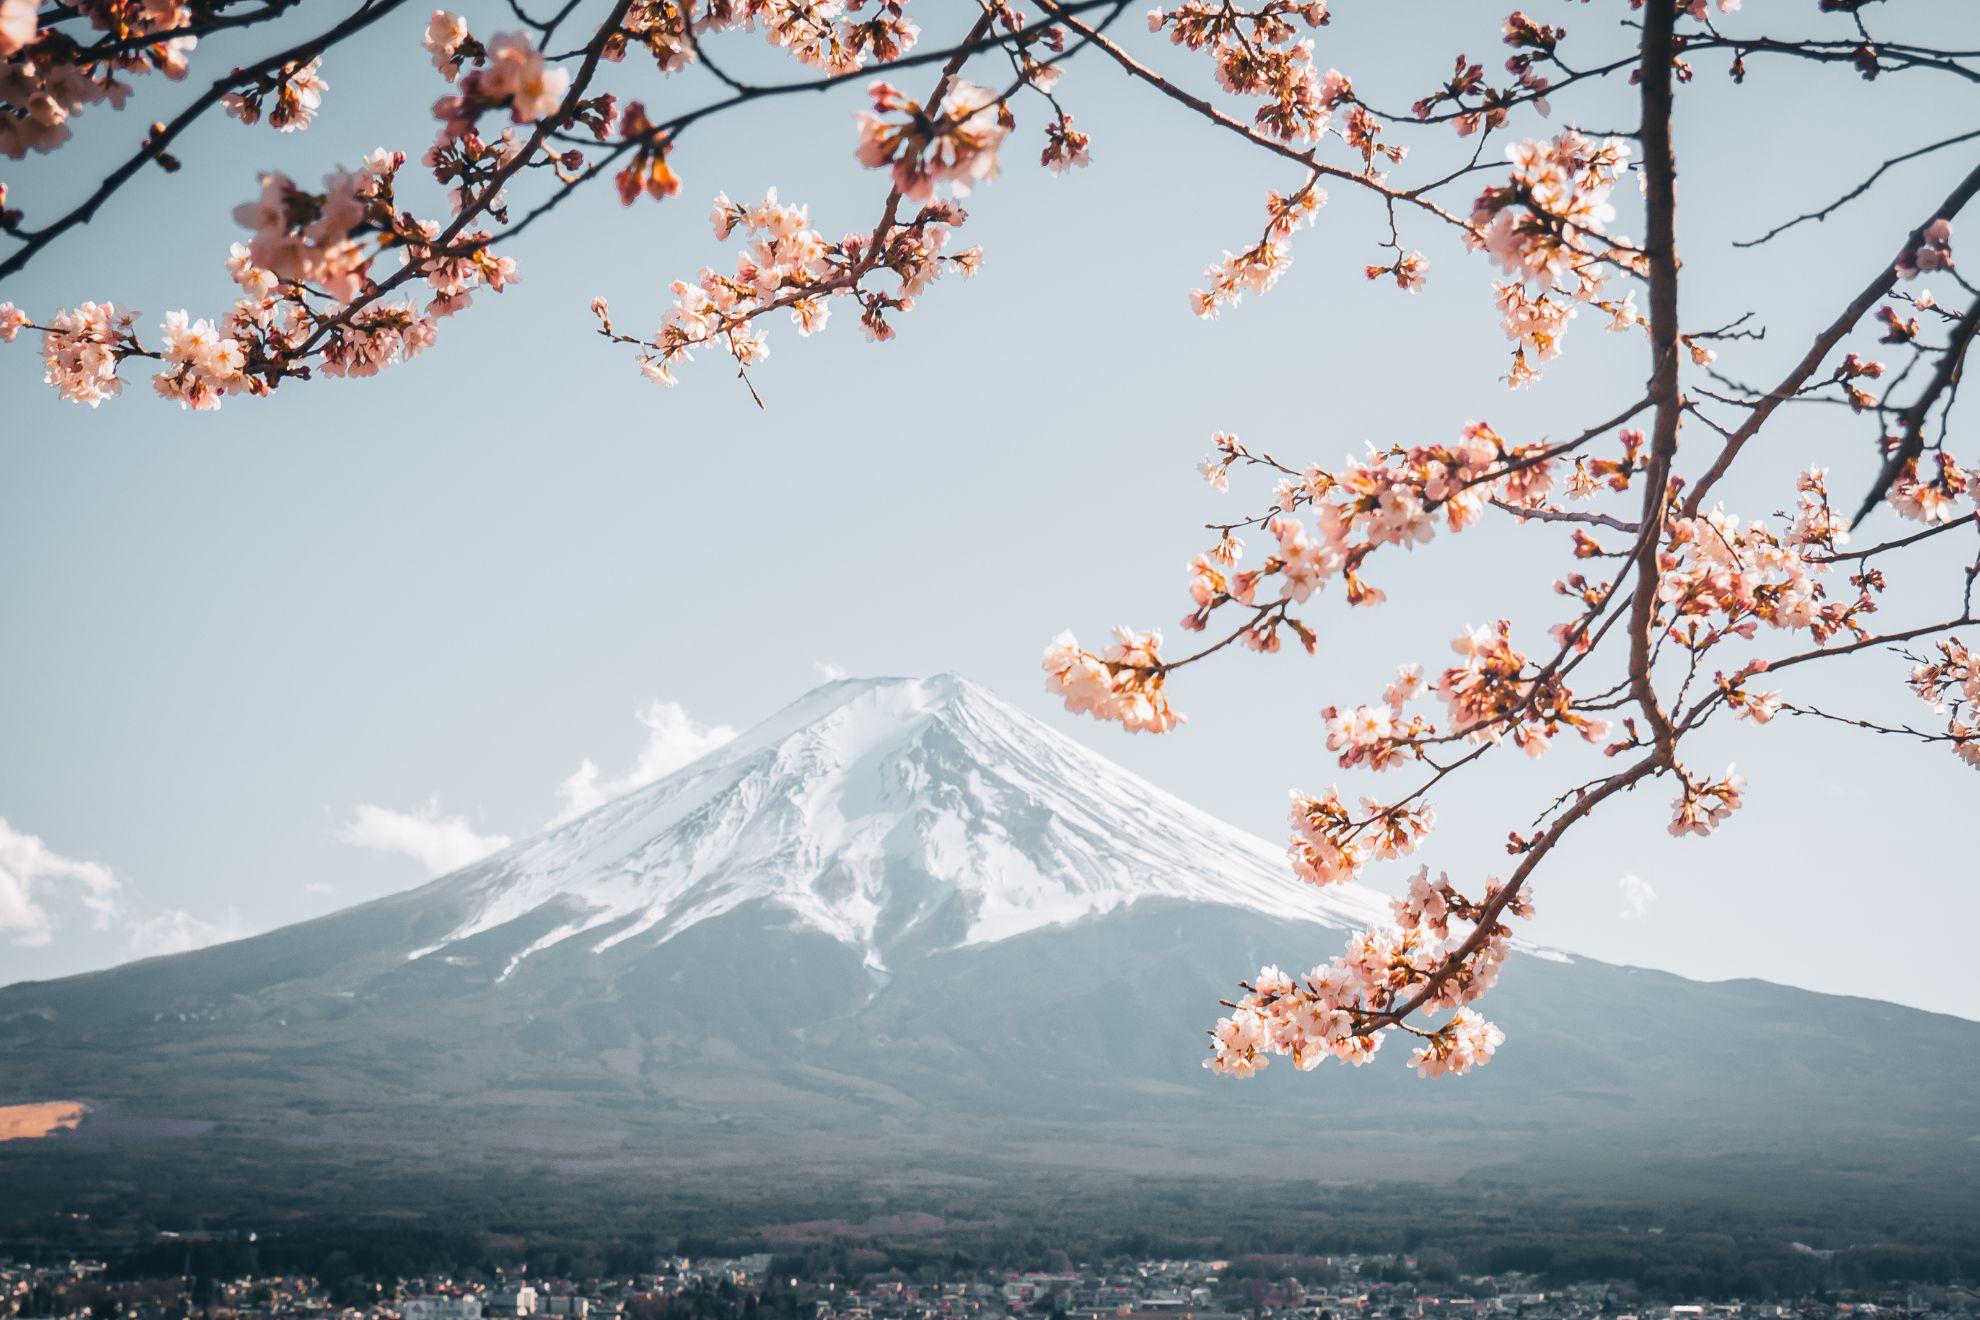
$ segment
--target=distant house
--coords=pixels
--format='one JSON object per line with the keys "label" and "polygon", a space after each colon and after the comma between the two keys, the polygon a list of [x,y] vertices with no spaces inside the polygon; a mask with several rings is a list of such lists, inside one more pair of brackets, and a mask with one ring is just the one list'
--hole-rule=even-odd
{"label": "distant house", "polygon": [[539,1306],[538,1293],[532,1285],[524,1284],[492,1291],[488,1294],[486,1310],[490,1316],[527,1316],[537,1313]]}

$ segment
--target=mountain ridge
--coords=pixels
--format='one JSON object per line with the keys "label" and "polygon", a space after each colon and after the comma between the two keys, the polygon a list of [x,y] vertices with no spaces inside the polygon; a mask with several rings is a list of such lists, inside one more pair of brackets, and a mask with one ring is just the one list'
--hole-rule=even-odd
{"label": "mountain ridge", "polygon": [[[1137,778],[957,674],[929,678],[845,679],[822,685],[742,735],[672,774],[464,869],[482,911],[446,939],[415,954],[424,957],[563,898],[588,910],[521,951],[516,964],[553,944],[600,931],[594,953],[653,931],[663,940],[754,897],[781,902],[824,932],[859,947],[876,971],[885,971],[884,945],[906,940],[922,922],[966,919],[963,933],[927,932],[950,947],[998,940],[1156,896],[1228,903],[1344,929],[1385,916],[1387,900],[1358,885],[1320,892],[1291,878],[1279,851]],[[1155,821],[1153,836],[1097,845],[1113,817]],[[935,882],[918,911],[899,911],[904,867]],[[1198,872],[1205,849],[1227,853],[1227,872],[1214,881]]]}
{"label": "mountain ridge", "polygon": [[245,940],[72,978],[0,987],[0,1102],[82,1097],[98,1107],[76,1134],[0,1151],[0,1181],[46,1198],[125,1185],[149,1168],[172,1196],[293,1203],[403,1196],[405,1180],[511,1179],[520,1160],[710,1205],[844,1189],[1027,1185],[1039,1178],[1135,1178],[1166,1170],[1208,1179],[1512,1178],[1609,1190],[1645,1180],[1726,1182],[1726,1195],[1886,1192],[1980,1207],[1980,1023],[1754,981],[1712,983],[1517,950],[1489,1003],[1509,1037],[1490,1066],[1455,1082],[1418,1080],[1391,1049],[1367,1067],[1229,1081],[1202,1069],[1203,1035],[1234,971],[1332,954],[1342,933],[1387,912],[1381,896],[1352,885],[1320,891],[1295,880],[1278,850],[1174,798],[961,678],[831,683],[670,777],[429,884]]}

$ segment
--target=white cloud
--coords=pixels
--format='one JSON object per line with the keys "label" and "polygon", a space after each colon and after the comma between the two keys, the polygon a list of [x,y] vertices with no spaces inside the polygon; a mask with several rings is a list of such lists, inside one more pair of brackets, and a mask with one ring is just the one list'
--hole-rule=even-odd
{"label": "white cloud", "polygon": [[[181,952],[253,933],[231,910],[222,921],[211,922],[179,908],[148,916],[139,914],[151,908],[106,866],[57,854],[36,837],[17,830],[0,818],[0,939],[20,946],[55,947],[73,971],[126,959]],[[78,939],[72,934],[80,921],[98,936]]]}
{"label": "white cloud", "polygon": [[500,835],[479,836],[462,816],[441,816],[437,802],[431,801],[412,814],[369,803],[357,805],[352,819],[338,829],[336,836],[343,842],[380,851],[404,855],[420,863],[431,876],[444,875],[508,846],[510,838]]}
{"label": "white cloud", "polygon": [[157,916],[132,923],[126,943],[130,958],[142,958],[178,953],[246,937],[254,932],[240,921],[238,915],[230,910],[221,921],[209,922],[181,909],[174,909]]}
{"label": "white cloud", "polygon": [[305,894],[314,897],[326,897],[334,895],[338,892],[336,885],[330,883],[317,881],[306,883],[303,888]]}
{"label": "white cloud", "polygon": [[69,858],[49,850],[39,837],[20,832],[0,818],[0,936],[15,944],[29,946],[45,945],[52,941],[60,909],[80,906],[96,930],[106,929],[118,916],[121,884],[108,868],[97,863]]}
{"label": "white cloud", "polygon": [[1654,887],[1640,876],[1626,872],[1619,877],[1618,883],[1623,903],[1620,915],[1625,919],[1639,919],[1645,917],[1658,896]]}
{"label": "white cloud", "polygon": [[[727,726],[698,724],[679,703],[654,701],[635,713],[647,736],[631,767],[621,776],[609,777],[589,758],[556,788],[562,806],[548,824],[560,825],[613,799],[658,780],[734,739],[737,730]],[[345,843],[413,858],[432,876],[447,874],[508,846],[512,840],[504,835],[481,835],[460,815],[443,815],[436,800],[410,813],[368,802],[355,807],[352,818],[336,829],[336,837]],[[314,883],[304,888],[313,895],[334,893],[332,886]]]}
{"label": "white cloud", "polygon": [[849,677],[848,671],[843,666],[830,661],[814,661],[811,666],[821,678],[827,681],[838,681]]}
{"label": "white cloud", "polygon": [[613,780],[604,778],[597,765],[588,759],[558,787],[563,807],[549,823],[559,825],[622,795],[660,779],[734,739],[737,730],[723,725],[702,726],[696,723],[679,703],[652,701],[636,715],[647,730],[647,739],[629,773]]}

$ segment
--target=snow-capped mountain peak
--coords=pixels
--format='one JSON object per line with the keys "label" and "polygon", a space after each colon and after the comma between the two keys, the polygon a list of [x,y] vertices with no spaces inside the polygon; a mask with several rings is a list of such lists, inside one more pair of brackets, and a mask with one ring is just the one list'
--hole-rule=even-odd
{"label": "snow-capped mountain peak", "polygon": [[869,968],[884,972],[897,956],[999,941],[1157,898],[1223,905],[1334,927],[1360,926],[1386,908],[1375,893],[1352,885],[1321,892],[1292,879],[1281,850],[1199,811],[1035,720],[966,678],[945,673],[929,679],[847,679],[824,684],[738,738],[673,774],[435,883],[456,890],[469,919],[418,958],[545,909],[558,915],[550,929],[513,956],[504,975],[543,950],[575,941],[597,952],[664,941],[747,903],[760,902],[859,950]]}

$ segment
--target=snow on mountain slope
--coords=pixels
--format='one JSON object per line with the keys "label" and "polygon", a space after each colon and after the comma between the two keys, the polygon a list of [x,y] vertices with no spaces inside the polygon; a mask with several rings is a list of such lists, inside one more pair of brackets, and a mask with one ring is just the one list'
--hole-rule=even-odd
{"label": "snow on mountain slope", "polygon": [[1318,890],[1294,880],[1280,850],[1173,797],[956,675],[842,681],[823,685],[737,739],[672,775],[437,883],[455,890],[470,917],[444,939],[413,954],[421,958],[545,908],[560,915],[551,929],[512,958],[505,976],[533,954],[575,940],[601,953],[631,941],[659,942],[748,902],[766,900],[805,924],[857,949],[877,973],[897,954],[985,944],[1158,897],[1216,904],[1337,928],[1357,928],[1387,911],[1382,897],[1357,885]]}

